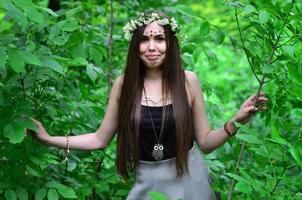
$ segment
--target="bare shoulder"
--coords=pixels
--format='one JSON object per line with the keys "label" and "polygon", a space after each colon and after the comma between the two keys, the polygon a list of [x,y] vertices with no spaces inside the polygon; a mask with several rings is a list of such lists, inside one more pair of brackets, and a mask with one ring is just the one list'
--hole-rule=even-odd
{"label": "bare shoulder", "polygon": [[124,74],[122,74],[118,76],[115,81],[115,84],[119,84],[117,85],[122,86],[123,81],[124,77]]}
{"label": "bare shoulder", "polygon": [[188,83],[192,86],[195,84],[199,84],[199,80],[197,75],[195,75],[197,74],[191,71],[185,70],[186,80],[187,78]]}
{"label": "bare shoulder", "polygon": [[189,96],[189,100],[191,104],[192,105],[193,105],[197,94],[200,89],[200,86],[198,77],[195,73],[191,71],[185,70],[186,82],[186,86],[187,90],[190,95]]}
{"label": "bare shoulder", "polygon": [[121,93],[122,86],[123,82],[124,75],[122,74],[118,76],[115,80],[113,86],[111,90],[111,94],[113,95],[110,95],[114,97],[113,98],[119,101]]}

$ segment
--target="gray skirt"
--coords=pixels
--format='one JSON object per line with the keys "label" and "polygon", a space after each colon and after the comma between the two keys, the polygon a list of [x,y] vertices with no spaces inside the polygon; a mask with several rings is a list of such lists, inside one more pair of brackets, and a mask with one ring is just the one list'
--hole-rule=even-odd
{"label": "gray skirt", "polygon": [[169,198],[169,200],[176,200],[180,199],[185,200],[212,200],[216,199],[215,195],[211,188],[211,182],[209,174],[209,170],[200,152],[195,145],[188,151],[188,173],[179,178],[176,177],[175,158],[154,162],[143,161],[139,161],[139,164],[136,170],[135,181],[134,186],[128,195],[127,200],[150,200],[150,197],[148,195],[149,192],[158,192],[165,193]]}

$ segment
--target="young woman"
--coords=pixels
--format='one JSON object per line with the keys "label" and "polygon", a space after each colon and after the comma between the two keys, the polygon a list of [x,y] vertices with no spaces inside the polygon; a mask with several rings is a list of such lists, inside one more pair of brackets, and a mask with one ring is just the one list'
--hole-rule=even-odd
{"label": "young woman", "polygon": [[[209,153],[224,144],[230,137],[234,135],[237,129],[234,122],[244,124],[248,122],[252,114],[260,110],[266,109],[266,107],[259,109],[253,106],[255,95],[250,96],[243,104],[235,116],[224,124],[224,126],[215,130],[211,130],[206,114],[202,90],[197,76],[192,72],[184,70],[181,65],[180,53],[178,41],[175,35],[179,28],[175,19],[171,18],[160,12],[148,12],[141,15],[127,24],[124,28],[126,39],[131,40],[124,74],[117,78],[112,88],[107,111],[99,129],[94,133],[85,134],[77,136],[65,137],[48,135],[41,123],[32,118],[39,130],[32,136],[45,144],[65,148],[85,150],[103,149],[107,147],[115,133],[117,133],[117,168],[121,175],[128,177],[130,172],[135,172],[135,183],[127,198],[129,200],[147,200],[149,191],[163,192],[168,195],[170,199],[200,200],[216,199],[211,188],[208,169],[200,153],[194,146],[198,146],[203,153]],[[263,93],[258,98],[258,102],[268,102]]]}

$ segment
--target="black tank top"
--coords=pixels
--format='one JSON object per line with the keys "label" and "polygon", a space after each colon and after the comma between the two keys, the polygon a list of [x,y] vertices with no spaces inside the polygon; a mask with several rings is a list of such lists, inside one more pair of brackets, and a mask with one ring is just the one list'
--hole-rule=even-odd
{"label": "black tank top", "polygon": [[[154,123],[154,127],[158,138],[159,139],[160,130],[162,121],[162,114],[163,106],[157,107],[151,106],[141,105],[141,115],[139,135],[140,145],[140,149],[141,153],[140,156],[140,160],[149,161],[156,161],[151,155],[154,146],[157,142],[156,138],[155,138],[150,117],[148,110],[148,106],[150,108],[150,112]],[[167,116],[166,121],[166,125],[163,130],[162,137],[162,143],[164,147],[164,160],[167,159],[172,158],[176,156],[176,143],[175,128],[175,124],[173,114],[173,109],[172,104],[166,105]],[[193,138],[192,140],[191,148],[193,145]]]}

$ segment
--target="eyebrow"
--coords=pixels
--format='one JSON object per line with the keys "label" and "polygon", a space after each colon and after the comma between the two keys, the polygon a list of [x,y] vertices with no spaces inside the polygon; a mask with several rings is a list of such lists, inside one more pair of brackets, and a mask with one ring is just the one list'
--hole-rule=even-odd
{"label": "eyebrow", "polygon": [[[165,36],[165,34],[156,34],[158,35],[154,35],[154,37]],[[141,36],[145,37],[149,37],[149,35],[144,35],[144,34]]]}

